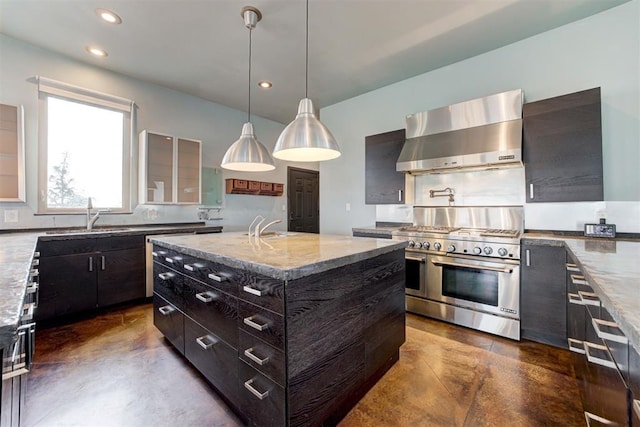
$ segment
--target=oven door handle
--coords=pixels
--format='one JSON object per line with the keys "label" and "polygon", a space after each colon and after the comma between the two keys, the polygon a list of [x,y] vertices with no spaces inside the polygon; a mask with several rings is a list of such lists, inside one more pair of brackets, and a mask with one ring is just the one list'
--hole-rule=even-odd
{"label": "oven door handle", "polygon": [[453,262],[447,261],[448,262],[440,261],[434,261],[430,261],[436,266],[442,266],[444,265],[456,267],[470,268],[497,272],[504,273],[512,273],[514,268],[508,267],[502,267],[504,268],[496,267],[484,266],[470,265],[462,263]]}
{"label": "oven door handle", "polygon": [[422,263],[426,263],[426,259],[423,257],[413,257],[405,255],[405,260],[415,261],[418,262]]}

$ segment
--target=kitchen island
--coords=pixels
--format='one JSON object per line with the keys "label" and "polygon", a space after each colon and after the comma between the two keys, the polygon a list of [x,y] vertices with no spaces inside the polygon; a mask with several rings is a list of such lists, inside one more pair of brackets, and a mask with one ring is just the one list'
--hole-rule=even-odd
{"label": "kitchen island", "polygon": [[389,240],[297,233],[277,234],[257,239],[242,233],[224,233],[216,235],[179,236],[154,239],[154,322],[167,338],[204,376],[236,411],[252,425],[311,425],[336,424],[398,359],[399,349],[405,339],[404,268],[404,243]]}

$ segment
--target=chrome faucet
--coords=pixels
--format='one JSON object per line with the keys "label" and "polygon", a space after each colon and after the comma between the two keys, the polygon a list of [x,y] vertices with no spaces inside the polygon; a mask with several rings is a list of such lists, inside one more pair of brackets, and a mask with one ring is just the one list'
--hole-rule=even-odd
{"label": "chrome faucet", "polygon": [[274,224],[279,223],[282,221],[277,219],[268,223],[260,230],[259,231],[256,226],[256,230],[256,234],[258,237],[263,235],[267,228]]}
{"label": "chrome faucet", "polygon": [[[264,216],[258,215],[254,218],[254,219],[250,225],[248,230],[248,234],[251,238],[252,235],[256,236],[259,236],[259,227],[265,220]],[[257,225],[256,224],[254,229],[254,224],[259,220],[260,220]],[[252,234],[252,229],[254,230]]]}
{"label": "chrome faucet", "polygon": [[92,217],[91,212],[92,208],[93,209],[91,196],[88,198],[87,209],[87,230],[92,230],[95,223],[99,218],[100,214],[100,211],[97,211]]}
{"label": "chrome faucet", "polygon": [[[444,197],[448,196],[448,198],[449,206],[453,206],[454,202],[455,202],[454,197],[455,193],[453,189],[448,187],[442,190],[429,190],[429,197],[431,198],[440,197]],[[437,193],[445,193],[446,191],[446,194],[434,194]]]}

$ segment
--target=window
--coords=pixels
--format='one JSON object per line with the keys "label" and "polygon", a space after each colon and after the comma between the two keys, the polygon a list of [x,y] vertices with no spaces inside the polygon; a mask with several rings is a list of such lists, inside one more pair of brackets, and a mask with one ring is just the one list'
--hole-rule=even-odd
{"label": "window", "polygon": [[84,213],[90,196],[94,208],[107,209],[113,212],[130,212],[131,117],[132,101],[84,89],[40,77],[39,82],[40,102],[39,213]]}

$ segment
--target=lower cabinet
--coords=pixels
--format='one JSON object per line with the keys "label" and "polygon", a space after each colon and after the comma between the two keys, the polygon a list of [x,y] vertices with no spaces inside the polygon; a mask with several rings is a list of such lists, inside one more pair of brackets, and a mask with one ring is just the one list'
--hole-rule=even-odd
{"label": "lower cabinet", "polygon": [[227,401],[250,426],[288,426],[333,425],[353,406],[398,359],[400,347],[405,339],[404,304],[404,251],[400,250],[322,273],[286,281],[231,267],[154,245],[154,324],[165,336]]}
{"label": "lower cabinet", "polygon": [[635,427],[640,425],[640,353],[630,345],[629,352],[629,375],[630,391],[631,421],[631,425]]}

